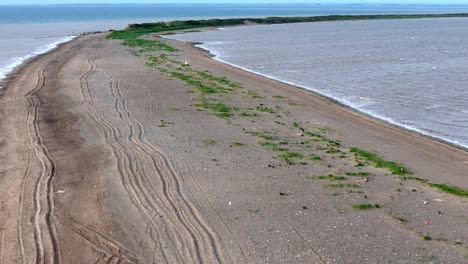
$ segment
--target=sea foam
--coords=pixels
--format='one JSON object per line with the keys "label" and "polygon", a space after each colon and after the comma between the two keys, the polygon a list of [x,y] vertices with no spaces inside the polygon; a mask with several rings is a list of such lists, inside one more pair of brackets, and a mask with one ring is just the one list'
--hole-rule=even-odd
{"label": "sea foam", "polygon": [[76,37],[74,36],[68,36],[63,38],[62,38],[52,43],[50,43],[39,48],[32,53],[28,54],[24,56],[13,58],[9,64],[8,64],[4,67],[0,68],[0,80],[4,79],[8,74],[16,68],[21,65],[26,61],[34,57],[48,52],[52,50],[58,46],[59,45],[70,41]]}

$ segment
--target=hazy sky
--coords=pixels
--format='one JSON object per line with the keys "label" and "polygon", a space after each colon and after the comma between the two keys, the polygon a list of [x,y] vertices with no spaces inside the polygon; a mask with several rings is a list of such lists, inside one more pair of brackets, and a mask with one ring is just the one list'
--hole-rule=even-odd
{"label": "hazy sky", "polygon": [[83,4],[88,3],[105,3],[109,4],[114,3],[293,3],[291,2],[298,3],[377,3],[412,4],[468,4],[468,0],[395,0],[294,0],[290,1],[284,0],[132,0],[61,0],[0,0],[0,4],[62,4],[79,3]]}

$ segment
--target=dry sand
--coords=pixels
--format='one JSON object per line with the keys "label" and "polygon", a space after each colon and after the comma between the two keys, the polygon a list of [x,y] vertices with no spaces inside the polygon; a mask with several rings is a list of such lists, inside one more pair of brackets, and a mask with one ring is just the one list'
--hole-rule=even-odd
{"label": "dry sand", "polygon": [[[419,181],[403,180],[383,169],[369,165],[359,169],[348,148],[353,146],[378,152],[385,159],[400,162],[416,173],[410,176],[468,188],[468,154],[464,151],[368,118],[306,91],[247,73],[212,60],[210,56],[186,43],[167,41],[178,50],[172,58],[190,63],[190,70],[206,71],[241,84],[239,88],[219,99],[228,104],[257,115],[219,118],[209,111],[198,107],[200,95],[193,88],[163,72],[145,66],[143,57],[133,56],[126,47],[101,35],[81,37],[45,55],[35,59],[11,75],[0,101],[0,263],[319,263],[466,263],[468,236],[468,199],[444,193]],[[322,160],[292,159],[297,164],[289,165],[277,155],[287,152],[258,144],[271,141],[259,138],[258,133],[278,138],[290,152],[319,156]],[[340,141],[339,153],[325,153],[330,149],[325,142],[317,142],[302,133],[298,126],[326,138]],[[320,180],[313,177],[328,174],[345,176],[345,181]],[[354,210],[352,204],[380,204],[380,209]],[[346,176],[345,172],[370,172],[368,177]],[[268,107],[273,113],[257,111],[257,107]],[[343,182],[346,186],[329,185]]]}

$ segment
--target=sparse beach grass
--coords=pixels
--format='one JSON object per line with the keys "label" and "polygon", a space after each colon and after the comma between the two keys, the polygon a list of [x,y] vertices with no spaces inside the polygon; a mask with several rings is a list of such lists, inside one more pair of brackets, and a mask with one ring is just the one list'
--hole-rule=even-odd
{"label": "sparse beach grass", "polygon": [[351,208],[359,210],[364,210],[380,208],[381,206],[378,204],[355,204],[351,206],[353,207]]}
{"label": "sparse beach grass", "polygon": [[389,170],[392,174],[401,175],[412,174],[413,172],[411,171],[403,165],[392,161],[387,161],[378,156],[377,154],[372,152],[353,147],[354,148],[350,148],[350,151],[355,154],[357,160],[359,161],[358,164],[362,164],[362,162],[361,161],[373,163],[377,168],[385,168]]}

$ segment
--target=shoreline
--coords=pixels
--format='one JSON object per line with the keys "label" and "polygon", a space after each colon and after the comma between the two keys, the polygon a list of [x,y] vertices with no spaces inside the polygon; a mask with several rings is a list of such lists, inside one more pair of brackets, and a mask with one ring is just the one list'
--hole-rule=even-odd
{"label": "shoreline", "polygon": [[[468,240],[463,236],[467,223],[460,213],[466,211],[466,198],[443,192],[423,182],[449,184],[467,189],[468,156],[466,152],[410,133],[359,114],[308,91],[240,70],[212,59],[206,52],[180,41],[168,41],[178,52],[152,51],[149,56],[173,54],[175,61],[152,68],[119,41],[106,39],[104,34],[79,37],[30,62],[13,76],[1,104],[0,154],[6,158],[0,161],[0,183],[10,191],[0,193],[3,212],[4,260],[10,262],[34,262],[38,254],[49,260],[59,257],[66,263],[104,263],[110,260],[127,262],[160,263],[204,262],[237,263],[322,263],[407,261],[414,262],[428,258],[453,263],[462,263]],[[357,147],[374,151],[386,159],[402,163],[415,173],[408,175],[394,175],[386,168],[379,168],[370,163],[360,166],[350,147]],[[196,78],[213,91],[206,93],[168,74],[175,72]],[[233,110],[232,115],[219,116],[203,106],[204,101]],[[181,67],[185,57],[191,62],[189,66]],[[41,232],[42,240],[32,236]]]}
{"label": "shoreline", "polygon": [[[256,75],[262,78],[266,78],[280,83],[292,86],[303,91],[311,93],[337,105],[338,106],[352,111],[364,117],[369,118],[395,128],[420,136],[427,138],[436,142],[468,152],[468,145],[465,145],[455,140],[452,140],[440,137],[424,132],[418,128],[405,125],[395,121],[391,120],[391,118],[368,112],[365,111],[353,106],[351,103],[347,103],[345,99],[338,99],[331,95],[319,91],[310,87],[298,85],[292,82],[286,81],[279,78],[244,68],[244,67],[231,63],[219,58],[220,56],[202,45],[206,44],[202,42],[194,42],[179,40],[172,38],[168,38],[164,35],[160,35],[161,38],[190,43],[193,47],[198,49],[210,56],[213,60],[224,64],[248,73]],[[220,28],[215,29],[206,29],[209,30],[223,30]],[[179,33],[183,35],[183,32]]]}
{"label": "shoreline", "polygon": [[[343,99],[336,98],[332,95],[327,94],[313,88],[296,84],[293,82],[286,81],[279,78],[244,68],[244,67],[231,63],[219,58],[220,56],[202,45],[206,44],[202,42],[194,42],[178,40],[170,37],[172,35],[156,34],[163,39],[173,40],[190,43],[195,48],[199,49],[216,61],[248,73],[284,84],[292,86],[303,91],[311,93],[335,104],[340,107],[350,110],[364,117],[372,119],[392,127],[420,136],[427,138],[436,142],[468,152],[468,146],[457,141],[439,137],[423,131],[418,128],[405,125],[392,120],[391,118],[368,112],[360,109],[347,102]],[[110,32],[97,31],[95,32],[83,32],[76,36],[67,36],[62,39],[49,44],[33,53],[18,59],[21,61],[12,63],[13,67],[7,67],[11,69],[0,80],[0,93],[8,88],[9,78],[28,64],[42,56],[46,55],[63,45],[71,42],[75,39],[85,35],[106,33]],[[204,28],[198,29],[195,31],[206,30],[223,30],[224,26],[217,28]],[[253,26],[251,25],[235,25],[232,27]],[[179,34],[185,33],[183,29]],[[327,22],[334,22],[332,21],[324,21]]]}
{"label": "shoreline", "polygon": [[[4,72],[0,73],[0,83],[9,78],[9,75],[13,74],[17,68],[25,67],[23,66],[28,63],[32,60],[40,56],[48,53],[59,47],[63,44],[67,43],[80,36],[75,36],[69,35],[71,36],[62,37],[61,39],[43,46],[38,48],[33,52],[24,56],[14,58],[12,63],[6,66]],[[0,89],[2,89],[1,85]]]}

